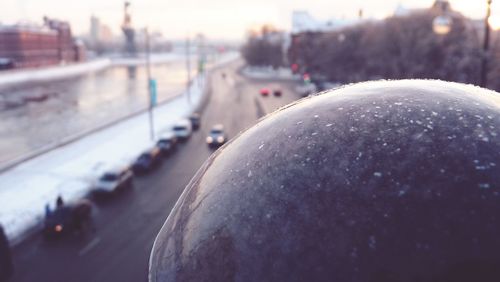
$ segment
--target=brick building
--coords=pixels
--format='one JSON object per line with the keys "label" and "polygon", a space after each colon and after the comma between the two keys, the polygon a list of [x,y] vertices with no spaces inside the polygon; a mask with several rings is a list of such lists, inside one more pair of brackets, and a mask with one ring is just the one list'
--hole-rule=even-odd
{"label": "brick building", "polygon": [[75,62],[85,60],[85,49],[83,45],[78,43],[73,39],[70,26],[65,22],[44,18],[45,25],[40,27],[16,25],[10,26],[0,26],[0,69],[35,67],[54,65],[64,62]]}

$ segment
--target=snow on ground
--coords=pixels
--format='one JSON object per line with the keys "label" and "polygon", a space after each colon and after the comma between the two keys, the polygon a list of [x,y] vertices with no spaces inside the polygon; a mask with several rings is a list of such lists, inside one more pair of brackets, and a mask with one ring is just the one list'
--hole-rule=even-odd
{"label": "snow on ground", "polygon": [[[62,196],[66,202],[76,201],[88,193],[97,179],[108,168],[124,165],[130,165],[141,152],[155,144],[150,139],[148,117],[149,113],[145,112],[99,131],[90,134],[78,140],[26,161],[0,174],[0,222],[11,242],[17,242],[29,231],[43,223],[44,208],[47,203],[53,208],[58,195]],[[189,116],[202,101],[205,84],[205,76],[199,76],[193,80],[190,90],[191,103],[188,102],[186,92],[165,104],[157,106],[154,110],[155,130],[156,137],[168,131],[178,119]],[[218,58],[212,66],[222,65],[238,58],[239,53],[228,53]]]}
{"label": "snow on ground", "polygon": [[8,71],[3,71],[0,75],[0,86],[23,83],[32,82],[60,79],[79,75],[90,72],[98,71],[106,68],[111,65],[111,60],[102,58],[81,63],[76,63],[65,65],[54,66],[38,69],[23,69]]}
{"label": "snow on ground", "polygon": [[291,70],[287,68],[282,68],[274,69],[271,67],[252,67],[248,66],[242,69],[242,74],[247,77],[257,79],[277,79],[296,80],[300,79],[300,76],[292,74]]}
{"label": "snow on ground", "polygon": [[221,54],[223,55],[218,55],[218,56],[215,60],[219,66],[220,65],[230,62],[239,58],[240,57],[240,53],[238,52],[229,52],[225,53]]}
{"label": "snow on ground", "polygon": [[[23,69],[7,71],[2,71],[0,74],[0,86],[19,84],[31,82],[47,81],[68,78],[105,69],[112,66],[135,66],[144,65],[146,62],[144,54],[141,54],[135,58],[114,57],[96,59],[80,63],[74,63],[66,65],[60,65],[34,69]],[[185,59],[185,54],[176,52],[164,53],[152,54],[149,61],[153,64],[160,64],[183,60]],[[231,60],[240,55],[236,52],[223,54],[218,63],[222,63],[222,60]],[[193,55],[191,59],[194,63],[195,56]]]}
{"label": "snow on ground", "polygon": [[[103,130],[87,136],[79,140],[30,160],[0,174],[0,222],[4,227],[9,240],[15,240],[43,221],[45,203],[49,203],[53,209],[56,197],[60,195],[68,202],[79,199],[89,191],[93,183],[107,167],[130,164],[142,151],[155,143],[150,140],[149,134],[148,113],[143,113]],[[191,104],[189,104],[185,94],[181,95],[165,105],[158,106],[154,111],[155,127],[155,133],[159,134],[170,129],[175,121],[190,114],[201,101],[204,87],[204,76],[193,81],[191,88]]]}
{"label": "snow on ground", "polygon": [[[150,59],[150,64],[159,64],[168,63],[174,61],[185,60],[185,54],[175,53],[161,53],[157,54],[151,54]],[[146,64],[146,59],[145,54],[140,54],[136,57],[132,57],[126,58],[122,57],[112,58],[112,65],[123,66],[137,66]],[[190,59],[193,60],[193,58]]]}

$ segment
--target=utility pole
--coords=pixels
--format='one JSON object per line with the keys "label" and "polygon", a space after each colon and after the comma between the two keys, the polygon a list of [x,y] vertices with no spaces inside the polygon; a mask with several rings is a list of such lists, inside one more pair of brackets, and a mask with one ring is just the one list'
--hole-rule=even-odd
{"label": "utility pole", "polygon": [[[205,69],[205,42],[204,37],[202,34],[198,34],[197,39],[197,47],[198,67],[198,78],[201,80],[204,75]],[[199,84],[199,87],[201,87],[201,84]]]}
{"label": "utility pole", "polygon": [[146,45],[146,63],[147,81],[148,81],[147,85],[148,89],[149,105],[148,111],[149,117],[150,137],[153,142],[155,138],[154,129],[154,123],[153,110],[154,104],[153,95],[156,95],[156,88],[155,81],[153,81],[151,77],[150,60],[150,38],[148,28],[145,29]]}
{"label": "utility pole", "polygon": [[485,19],[484,24],[485,24],[484,35],[483,48],[481,66],[480,86],[485,88],[487,87],[488,71],[488,53],[489,49],[490,33],[489,18],[491,14],[491,8],[492,0],[487,0],[487,10]]}
{"label": "utility pole", "polygon": [[190,49],[190,40],[189,36],[187,36],[186,41],[186,59],[187,77],[187,95],[188,103],[191,104],[191,91],[190,87],[191,81],[191,76]]}

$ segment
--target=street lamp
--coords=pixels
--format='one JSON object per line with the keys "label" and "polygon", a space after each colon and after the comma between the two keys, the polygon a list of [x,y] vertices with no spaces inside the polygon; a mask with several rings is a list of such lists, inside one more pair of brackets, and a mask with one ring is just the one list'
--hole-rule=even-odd
{"label": "street lamp", "polygon": [[492,0],[487,0],[487,9],[484,24],[485,26],[483,46],[483,51],[481,63],[481,69],[480,86],[482,87],[486,87],[487,85],[488,67],[487,62],[488,64],[488,54],[490,37],[490,33],[489,18],[491,14],[491,8]]}
{"label": "street lamp", "polygon": [[451,30],[453,21],[452,20],[451,16],[449,14],[449,3],[446,1],[441,1],[436,1],[433,7],[439,9],[440,13],[435,19],[434,19],[432,24],[434,33],[441,35],[445,35],[449,33]]}
{"label": "street lamp", "polygon": [[[492,0],[487,0],[487,10],[484,22],[484,39],[482,49],[481,59],[480,80],[480,87],[487,87],[488,63],[488,54],[490,37],[490,33],[489,18],[491,14],[491,8]],[[452,25],[452,18],[448,14],[448,6],[445,2],[441,2],[439,7],[441,10],[441,15],[437,16],[433,21],[433,29],[434,33],[441,35],[446,35],[451,31]]]}
{"label": "street lamp", "polygon": [[443,15],[437,16],[433,21],[433,29],[434,33],[441,35],[443,35],[447,34],[451,31],[452,23],[452,18],[445,14]]}
{"label": "street lamp", "polygon": [[147,83],[148,88],[149,104],[148,111],[149,121],[150,137],[153,142],[155,138],[154,129],[154,120],[153,113],[154,107],[156,103],[156,80],[152,79],[151,75],[151,71],[150,52],[151,54],[150,45],[150,37],[148,28],[145,28],[145,41],[146,47],[145,45],[146,53],[146,70],[148,85]]}

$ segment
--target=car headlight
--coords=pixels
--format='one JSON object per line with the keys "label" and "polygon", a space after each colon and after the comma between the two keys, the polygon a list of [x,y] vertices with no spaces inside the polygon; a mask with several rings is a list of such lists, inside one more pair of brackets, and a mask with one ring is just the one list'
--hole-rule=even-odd
{"label": "car headlight", "polygon": [[218,137],[217,138],[217,142],[221,143],[224,142],[225,138],[224,140],[224,137],[220,136]]}
{"label": "car headlight", "polygon": [[214,141],[213,138],[210,136],[206,138],[206,142],[210,144],[210,143],[214,143],[212,142]]}

